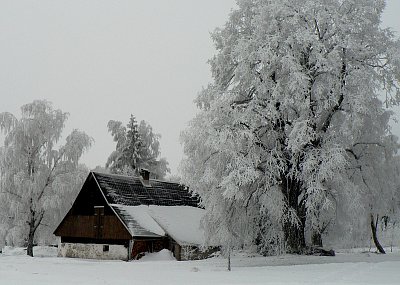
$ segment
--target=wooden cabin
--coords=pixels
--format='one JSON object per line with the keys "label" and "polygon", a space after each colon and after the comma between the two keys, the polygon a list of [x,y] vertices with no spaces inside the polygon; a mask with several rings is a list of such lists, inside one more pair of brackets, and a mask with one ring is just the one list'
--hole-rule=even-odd
{"label": "wooden cabin", "polygon": [[204,242],[204,237],[200,227],[200,220],[204,214],[204,210],[198,207],[199,200],[191,195],[186,187],[179,184],[149,179],[149,173],[145,171],[143,177],[136,177],[90,172],[81,190],[69,211],[55,231],[55,235],[61,238],[59,246],[59,256],[66,257],[131,260],[140,258],[146,252],[156,252],[165,248],[171,250],[177,260],[198,258],[200,253],[197,247]]}

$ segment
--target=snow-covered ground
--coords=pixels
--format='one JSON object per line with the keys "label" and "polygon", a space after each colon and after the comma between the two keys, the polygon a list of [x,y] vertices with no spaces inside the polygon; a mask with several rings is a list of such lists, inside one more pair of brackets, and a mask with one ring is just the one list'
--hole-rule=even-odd
{"label": "snow-covered ground", "polygon": [[37,247],[35,252],[38,257],[31,258],[26,256],[22,249],[5,248],[0,256],[0,284],[96,284],[161,284],[165,285],[194,284],[310,284],[400,284],[400,251],[383,255],[378,255],[374,253],[348,252],[339,253],[334,257],[298,256],[256,257],[249,257],[244,254],[236,254],[232,260],[232,272],[227,272],[226,267],[226,260],[216,257],[208,260],[180,262],[173,260],[168,251],[146,256],[140,261],[125,262],[121,261],[107,261],[72,259],[55,257],[56,252],[55,248]]}

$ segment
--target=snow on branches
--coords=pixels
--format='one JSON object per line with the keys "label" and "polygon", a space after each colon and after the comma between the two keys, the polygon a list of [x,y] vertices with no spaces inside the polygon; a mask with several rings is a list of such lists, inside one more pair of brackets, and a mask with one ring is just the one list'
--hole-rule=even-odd
{"label": "snow on branches", "polygon": [[76,181],[83,167],[78,167],[78,160],[87,149],[91,146],[93,139],[83,132],[75,130],[66,138],[66,143],[57,149],[56,145],[61,136],[68,114],[58,110],[54,110],[49,102],[37,100],[21,107],[22,115],[19,120],[10,113],[0,113],[0,120],[1,131],[5,134],[4,146],[0,150],[0,196],[2,201],[7,201],[2,208],[6,217],[3,221],[9,229],[7,240],[17,244],[25,243],[28,247],[28,254],[33,256],[32,247],[37,229],[46,222],[52,224],[57,216],[58,210],[65,200],[66,193],[74,190],[74,186],[83,181]]}
{"label": "snow on branches", "polygon": [[[218,52],[210,61],[213,82],[199,94],[196,102],[200,111],[181,136],[187,158],[181,163],[185,182],[200,195],[207,212],[205,226],[210,237],[218,233],[221,239],[230,240],[242,245],[249,242],[263,248],[275,243],[277,234],[290,252],[305,252],[307,231],[321,244],[321,236],[332,223],[340,203],[348,191],[357,191],[360,198],[372,182],[362,179],[365,166],[372,166],[375,170],[388,161],[397,149],[396,139],[390,134],[387,121],[391,114],[382,107],[397,103],[399,89],[399,42],[395,40],[391,31],[380,27],[380,18],[385,1],[293,0],[241,0],[224,27],[215,31],[212,36]],[[373,198],[383,192],[375,187],[370,191]],[[367,175],[372,177],[384,174],[371,170]],[[387,97],[383,103],[380,93],[383,89]],[[218,224],[227,224],[224,234]],[[245,231],[238,225],[246,226]]]}

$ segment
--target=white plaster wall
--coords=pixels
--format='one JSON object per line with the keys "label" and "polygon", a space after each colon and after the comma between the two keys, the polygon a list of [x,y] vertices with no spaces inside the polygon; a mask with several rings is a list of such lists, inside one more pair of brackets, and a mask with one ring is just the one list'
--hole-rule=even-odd
{"label": "white plaster wall", "polygon": [[93,244],[71,243],[60,243],[58,249],[58,256],[65,257],[92,259],[118,260],[127,260],[128,256],[128,248],[122,245],[109,245],[109,251],[103,252],[103,244]]}

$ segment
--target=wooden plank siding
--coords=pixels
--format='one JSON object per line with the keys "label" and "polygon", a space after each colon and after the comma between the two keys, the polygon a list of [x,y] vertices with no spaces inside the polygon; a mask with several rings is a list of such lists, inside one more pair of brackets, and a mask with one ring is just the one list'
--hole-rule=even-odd
{"label": "wooden plank siding", "polygon": [[94,180],[92,175],[89,175],[73,205],[54,233],[56,235],[65,238],[84,238],[88,240],[131,240],[132,238],[130,233],[115,214],[104,198],[98,186]]}
{"label": "wooden plank siding", "polygon": [[103,216],[103,224],[101,230],[99,230],[99,218],[94,215],[79,215],[75,216],[71,215],[68,215],[63,222],[61,226],[57,230],[56,235],[66,237],[76,237],[98,239],[116,239],[127,240],[131,239],[131,235],[127,232],[126,228],[122,225],[119,219],[115,216],[107,215],[109,216]]}

